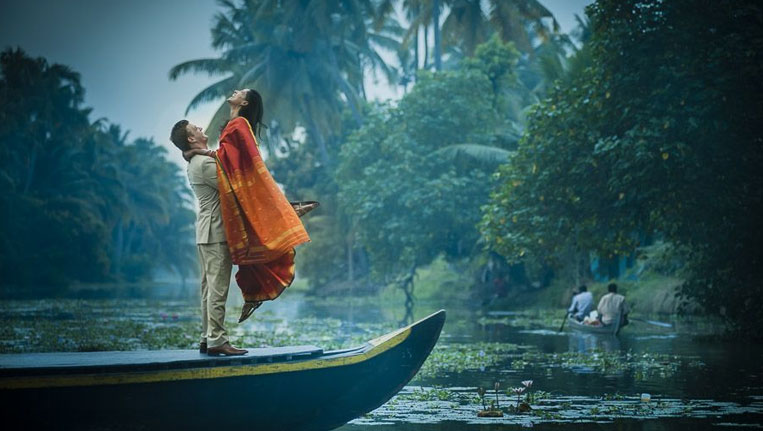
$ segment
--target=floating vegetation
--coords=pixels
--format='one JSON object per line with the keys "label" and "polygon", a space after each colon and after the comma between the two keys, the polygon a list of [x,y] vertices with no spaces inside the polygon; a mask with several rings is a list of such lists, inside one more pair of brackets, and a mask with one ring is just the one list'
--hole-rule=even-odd
{"label": "floating vegetation", "polygon": [[[708,400],[682,400],[675,398],[652,398],[652,402],[642,402],[639,396],[607,395],[600,397],[570,396],[550,396],[538,397],[531,410],[522,412],[509,403],[510,395],[498,393],[500,400],[508,406],[501,409],[504,417],[478,417],[476,413],[485,407],[479,397],[469,396],[475,392],[475,388],[436,388],[406,387],[388,403],[365,416],[351,421],[351,425],[369,425],[383,423],[425,423],[432,424],[455,421],[470,424],[486,424],[490,423],[519,425],[552,423],[605,423],[617,419],[711,418],[728,417],[735,415],[755,416],[760,419],[763,414],[763,404],[759,401],[749,400],[745,403]],[[414,394],[431,394],[448,393],[448,395],[422,397]],[[452,402],[455,400],[463,400],[472,402]]]}
{"label": "floating vegetation", "polygon": [[[194,349],[198,347],[201,327],[199,307],[185,302],[134,300],[85,300],[58,299],[41,301],[4,301],[0,320],[0,353],[88,351],[107,351],[177,349]],[[349,327],[339,319],[311,317],[292,319],[287,322],[268,311],[257,314],[253,320],[243,325],[236,324],[234,313],[229,313],[226,327],[232,343],[249,347],[273,347],[303,344],[317,344],[327,350],[356,346],[364,343],[375,329],[390,325],[366,325],[362,327]],[[380,329],[375,335],[381,335],[384,331]]]}
{"label": "floating vegetation", "polygon": [[501,325],[530,329],[545,328],[558,328],[562,321],[560,317],[548,310],[533,309],[507,313],[492,312],[485,316],[479,318],[477,322],[480,326]]}
{"label": "floating vegetation", "polygon": [[418,377],[432,377],[468,371],[483,371],[507,360],[508,356],[528,348],[510,343],[496,343],[479,342],[475,343],[438,343],[418,373]]}
{"label": "floating vegetation", "polygon": [[675,374],[681,366],[693,368],[703,368],[705,364],[697,358],[657,353],[608,352],[599,350],[589,352],[576,352],[542,353],[535,351],[527,351],[511,363],[511,369],[522,370],[531,366],[556,367],[568,368],[574,371],[602,373],[606,375],[632,371],[637,381],[655,377],[667,378]]}

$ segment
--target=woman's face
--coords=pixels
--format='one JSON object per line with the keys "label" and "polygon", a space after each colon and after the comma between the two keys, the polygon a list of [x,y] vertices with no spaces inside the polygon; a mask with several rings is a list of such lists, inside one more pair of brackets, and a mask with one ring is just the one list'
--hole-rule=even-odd
{"label": "woman's face", "polygon": [[248,101],[246,100],[247,92],[249,90],[243,89],[238,90],[234,90],[233,94],[227,99],[228,103],[234,106],[244,106],[248,104]]}

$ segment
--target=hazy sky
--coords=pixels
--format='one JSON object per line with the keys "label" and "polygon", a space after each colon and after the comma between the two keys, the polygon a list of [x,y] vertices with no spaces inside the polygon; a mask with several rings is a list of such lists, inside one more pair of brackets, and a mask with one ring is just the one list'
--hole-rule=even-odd
{"label": "hazy sky", "polygon": [[[217,2],[209,0],[0,0],[2,4],[0,16],[0,49],[19,46],[32,56],[43,56],[50,62],[68,65],[81,74],[81,81],[86,91],[86,105],[93,107],[93,119],[105,117],[131,131],[131,137],[154,137],[156,142],[169,147],[172,160],[183,166],[184,162],[175,148],[167,139],[172,124],[184,116],[185,109],[193,96],[216,79],[202,75],[185,75],[173,82],[168,79],[168,72],[172,66],[187,60],[215,56],[210,46],[210,29],[213,17],[218,10]],[[592,0],[540,0],[554,14],[565,32],[575,27],[574,13],[583,16],[583,8]],[[206,125],[219,104],[215,101],[190,112],[187,118],[201,125]],[[395,94],[382,86],[371,86],[367,89],[370,97],[390,97]]]}

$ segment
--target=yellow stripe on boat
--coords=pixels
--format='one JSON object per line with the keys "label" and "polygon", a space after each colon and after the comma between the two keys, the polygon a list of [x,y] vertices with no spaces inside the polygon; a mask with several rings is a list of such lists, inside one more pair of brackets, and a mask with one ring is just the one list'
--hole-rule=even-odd
{"label": "yellow stripe on boat", "polygon": [[372,348],[365,352],[351,356],[290,362],[232,366],[139,372],[69,375],[42,376],[38,377],[13,377],[0,379],[0,389],[25,389],[63,387],[129,384],[236,377],[311,370],[350,365],[365,361],[389,350],[403,342],[411,334],[411,325],[369,341]]}

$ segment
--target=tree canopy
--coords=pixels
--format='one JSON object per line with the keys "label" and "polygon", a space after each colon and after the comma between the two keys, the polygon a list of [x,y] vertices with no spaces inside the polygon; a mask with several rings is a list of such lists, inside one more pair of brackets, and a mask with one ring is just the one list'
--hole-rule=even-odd
{"label": "tree canopy", "polygon": [[27,56],[21,49],[7,49],[0,54],[0,143],[6,150],[6,156],[0,162],[0,184],[5,189],[0,199],[4,223],[0,235],[0,268],[4,284],[15,285],[56,286],[75,281],[130,281],[148,279],[156,269],[167,268],[185,277],[193,271],[195,257],[191,241],[194,216],[187,186],[177,167],[165,158],[166,151],[151,140],[140,138],[131,142],[119,126],[101,120],[91,123],[89,117],[90,109],[82,106],[84,93],[78,74],[67,67]]}
{"label": "tree canopy", "polygon": [[516,156],[496,174],[499,182],[485,211],[481,229],[492,247],[513,261],[533,257],[561,265],[569,252],[594,250],[602,255],[628,255],[641,243],[645,234],[661,235],[685,253],[686,268],[682,296],[696,300],[710,313],[728,316],[740,329],[763,323],[760,276],[760,231],[753,227],[754,215],[761,210],[761,137],[755,126],[761,124],[761,94],[761,8],[753,2],[712,1],[635,1],[601,0],[586,8],[593,24],[590,47],[591,66],[578,72],[570,82],[556,84],[547,98],[533,108]]}

